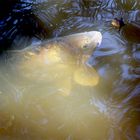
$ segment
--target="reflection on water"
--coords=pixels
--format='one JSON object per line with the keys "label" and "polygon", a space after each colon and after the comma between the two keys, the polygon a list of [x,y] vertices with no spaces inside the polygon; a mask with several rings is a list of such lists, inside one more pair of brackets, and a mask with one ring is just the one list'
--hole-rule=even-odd
{"label": "reflection on water", "polygon": [[[102,32],[103,36],[103,41],[100,47],[96,48],[88,62],[94,67],[92,68],[86,68],[82,65],[80,69],[76,62],[77,58],[65,53],[67,57],[65,64],[61,64],[57,55],[50,61],[57,64],[47,67],[41,62],[43,61],[29,52],[26,56],[21,53],[5,53],[1,56],[0,63],[0,139],[9,140],[28,140],[32,139],[39,140],[74,140],[136,140],[140,139],[140,88],[140,44],[132,43],[125,39],[116,31],[111,27],[109,21],[115,17],[124,17],[124,21],[140,21],[140,4],[138,0],[120,0],[89,1],[83,0],[62,0],[58,1],[44,0],[37,0],[33,2],[28,0],[21,0],[21,2],[15,0],[16,4],[13,4],[12,8],[9,7],[8,12],[1,16],[0,27],[1,34],[0,39],[2,46],[7,39],[12,42],[15,49],[24,47],[31,43],[35,44],[37,39],[43,39],[47,37],[65,35],[78,32],[93,30],[98,30]],[[92,86],[85,85],[86,78],[91,82],[96,80]],[[79,74],[82,70],[83,77],[77,77],[76,71]],[[52,53],[47,56],[51,60]],[[82,82],[81,78],[85,79]]]}

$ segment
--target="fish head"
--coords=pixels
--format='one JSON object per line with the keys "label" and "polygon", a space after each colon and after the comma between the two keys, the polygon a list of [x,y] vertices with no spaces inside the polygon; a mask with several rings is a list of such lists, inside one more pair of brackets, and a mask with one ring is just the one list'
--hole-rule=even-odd
{"label": "fish head", "polygon": [[88,54],[86,53],[90,54],[88,53],[92,54],[93,50],[98,46],[101,44],[102,38],[102,34],[100,32],[96,31],[88,31],[90,32],[79,33],[70,35],[66,37],[66,41],[67,41],[69,45],[73,47],[81,50],[83,54]]}
{"label": "fish head", "polygon": [[80,43],[81,48],[85,54],[86,53],[88,52],[92,53],[95,48],[99,46],[100,46],[100,45],[102,41],[102,34],[100,32],[94,31],[90,31],[92,32],[86,32],[81,41],[81,45]]}

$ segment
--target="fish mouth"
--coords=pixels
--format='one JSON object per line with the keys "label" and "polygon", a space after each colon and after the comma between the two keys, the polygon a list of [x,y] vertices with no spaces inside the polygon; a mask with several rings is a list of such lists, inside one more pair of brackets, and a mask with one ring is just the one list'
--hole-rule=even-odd
{"label": "fish mouth", "polygon": [[89,31],[91,32],[87,32],[83,35],[87,36],[87,40],[88,40],[86,44],[84,41],[83,45],[84,44],[82,47],[82,48],[84,51],[84,52],[88,51],[86,52],[93,52],[93,51],[95,48],[100,46],[102,42],[102,34],[98,31]]}
{"label": "fish mouth", "polygon": [[87,31],[89,32],[85,32],[73,34],[66,36],[64,36],[64,39],[66,37],[67,39],[73,41],[71,40],[75,40],[78,41],[76,40],[80,41],[84,40],[85,43],[87,40],[87,44],[93,42],[95,42],[99,44],[100,45],[102,41],[102,36],[101,32],[97,31]]}
{"label": "fish mouth", "polygon": [[96,43],[96,47],[99,47],[101,44],[102,40],[102,36],[101,32],[97,31],[91,31],[92,32],[89,32],[90,37],[91,35],[91,43],[95,43],[94,42]]}

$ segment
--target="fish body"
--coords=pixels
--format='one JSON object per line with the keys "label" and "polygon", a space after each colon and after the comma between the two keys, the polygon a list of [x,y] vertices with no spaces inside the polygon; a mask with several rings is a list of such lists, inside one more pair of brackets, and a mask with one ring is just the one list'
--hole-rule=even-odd
{"label": "fish body", "polygon": [[[90,69],[86,64],[88,63],[86,63],[88,59],[93,52],[96,47],[100,45],[102,40],[102,36],[100,32],[96,31],[91,31],[89,32],[79,33],[66,36],[62,37],[55,38],[48,40],[44,41],[38,45],[34,46],[30,46],[18,52],[23,52],[21,53],[16,53],[20,56],[16,59],[18,60],[22,58],[22,60],[18,65],[20,72],[23,72],[23,75],[34,81],[39,81],[44,79],[46,82],[46,78],[49,82],[54,80],[53,84],[57,81],[59,87],[66,85],[67,88],[63,89],[67,89],[71,88],[72,81],[74,81],[79,84],[83,86],[93,86],[97,84],[99,79],[98,75],[95,70],[90,67]],[[60,90],[69,94],[70,93],[66,90]],[[62,82],[62,83],[59,81],[65,81],[64,83]]]}
{"label": "fish body", "polygon": [[52,64],[56,62],[58,63],[61,61],[65,62],[64,61],[71,57],[71,58],[75,58],[80,61],[79,63],[83,62],[83,63],[87,62],[88,59],[91,55],[96,47],[100,45],[102,41],[102,35],[100,32],[96,31],[90,31],[88,32],[78,33],[66,36],[60,37],[54,37],[56,38],[46,40],[41,42],[37,42],[33,45],[31,45],[21,50],[10,50],[10,54],[12,52],[16,53],[20,58],[18,59],[22,58],[21,55],[22,53],[24,57],[25,55],[25,59],[35,61],[34,63],[41,63]]}

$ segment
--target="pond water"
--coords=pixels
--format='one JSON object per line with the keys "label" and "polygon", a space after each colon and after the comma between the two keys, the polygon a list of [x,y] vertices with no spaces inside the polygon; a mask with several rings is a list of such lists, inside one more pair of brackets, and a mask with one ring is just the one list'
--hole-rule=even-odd
{"label": "pond water", "polygon": [[[140,139],[140,44],[125,39],[118,31],[111,27],[110,22],[114,17],[123,17],[125,21],[133,21],[140,22],[140,5],[139,0],[102,0],[98,1],[78,0],[38,0],[34,1],[28,0],[21,0],[20,2],[15,0],[9,9],[1,16],[0,27],[1,34],[0,38],[1,42],[1,48],[10,43],[11,50],[3,53],[0,57],[0,139],[5,140],[89,140],[136,140]],[[82,68],[77,72],[78,67],[77,58],[66,52],[61,54],[67,57],[65,65],[60,63],[47,65],[43,63],[41,54],[34,55],[29,51],[25,56],[22,50],[29,45],[32,46],[40,41],[50,38],[67,35],[75,33],[94,30],[101,31],[103,38],[101,45],[95,49],[88,62],[93,66],[86,69],[80,60]],[[81,72],[89,72],[87,75],[96,82],[91,86],[78,83],[74,78],[75,72],[80,73]],[[58,61],[57,56],[53,61]]]}

